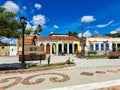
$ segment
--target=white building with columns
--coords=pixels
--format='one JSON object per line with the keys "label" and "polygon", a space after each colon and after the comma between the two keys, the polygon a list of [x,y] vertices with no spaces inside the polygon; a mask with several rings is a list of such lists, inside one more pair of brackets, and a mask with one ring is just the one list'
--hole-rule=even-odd
{"label": "white building with columns", "polygon": [[120,48],[120,38],[115,38],[104,36],[92,36],[94,37],[90,37],[86,39],[86,45],[85,50],[86,52],[91,51],[96,51],[99,55],[107,53],[111,51],[118,51],[118,48]]}
{"label": "white building with columns", "polygon": [[[80,44],[80,40],[72,36],[64,35],[54,35],[50,36],[37,36],[36,45],[36,46],[40,46],[41,51],[43,51],[47,53],[45,54],[50,54],[59,55],[64,53],[65,54],[73,54],[77,52],[78,51],[80,52],[81,51]],[[32,36],[25,36],[25,45],[31,45],[32,41]],[[19,39],[18,42],[18,53],[22,51],[22,46],[21,48],[22,44],[22,39]]]}

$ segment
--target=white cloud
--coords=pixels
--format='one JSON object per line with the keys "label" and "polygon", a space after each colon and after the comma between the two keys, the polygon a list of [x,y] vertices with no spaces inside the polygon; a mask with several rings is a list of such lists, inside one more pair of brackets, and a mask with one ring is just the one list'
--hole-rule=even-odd
{"label": "white cloud", "polygon": [[114,20],[112,20],[106,24],[99,25],[95,26],[101,28],[109,26],[110,24],[114,22]]}
{"label": "white cloud", "polygon": [[24,8],[22,9],[27,10],[27,7],[25,6],[22,7]]}
{"label": "white cloud", "polygon": [[94,32],[95,34],[99,34],[99,33],[96,29]]}
{"label": "white cloud", "polygon": [[37,15],[33,16],[32,22],[33,24],[38,26],[39,25],[43,26],[46,22],[46,19],[44,15],[38,14],[40,15]]}
{"label": "white cloud", "polygon": [[92,22],[96,20],[94,17],[95,16],[84,16],[81,18],[81,22],[88,22],[86,23]]}
{"label": "white cloud", "polygon": [[[88,29],[84,34],[83,32],[83,37],[90,37],[91,35],[90,31]],[[82,33],[80,33],[79,32],[78,37],[82,37]]]}
{"label": "white cloud", "polygon": [[53,25],[54,28],[57,29],[60,27],[57,25]]}
{"label": "white cloud", "polygon": [[19,6],[15,3],[12,1],[9,1],[5,2],[6,3],[2,6],[4,7],[8,10],[6,11],[14,12],[18,12],[19,10]]}
{"label": "white cloud", "polygon": [[115,31],[111,31],[110,34],[114,34],[118,32]]}
{"label": "white cloud", "polygon": [[110,32],[110,34],[114,34],[120,32],[120,27]]}
{"label": "white cloud", "polygon": [[35,3],[34,7],[38,10],[40,10],[42,6],[40,5],[42,4],[36,3]]}

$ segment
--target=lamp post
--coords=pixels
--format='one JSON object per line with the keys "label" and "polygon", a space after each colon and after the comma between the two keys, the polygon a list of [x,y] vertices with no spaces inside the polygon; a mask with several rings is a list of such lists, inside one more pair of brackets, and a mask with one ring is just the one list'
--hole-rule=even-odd
{"label": "lamp post", "polygon": [[81,28],[82,34],[81,38],[82,44],[82,52],[86,51],[84,49],[84,40],[83,35],[84,25],[85,21],[84,20],[81,24]]}
{"label": "lamp post", "polygon": [[22,56],[21,65],[21,69],[25,69],[26,67],[25,59],[24,52],[24,34],[27,23],[26,21],[25,23],[26,18],[24,17],[20,17],[20,21],[22,25]]}

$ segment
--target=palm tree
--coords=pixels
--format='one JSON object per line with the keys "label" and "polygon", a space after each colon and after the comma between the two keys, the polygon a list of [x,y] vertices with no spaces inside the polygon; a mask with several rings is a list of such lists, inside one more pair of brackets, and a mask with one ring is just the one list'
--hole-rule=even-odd
{"label": "palm tree", "polygon": [[74,31],[74,32],[69,31],[67,34],[70,36],[75,36],[73,37],[79,38],[78,35],[78,33]]}

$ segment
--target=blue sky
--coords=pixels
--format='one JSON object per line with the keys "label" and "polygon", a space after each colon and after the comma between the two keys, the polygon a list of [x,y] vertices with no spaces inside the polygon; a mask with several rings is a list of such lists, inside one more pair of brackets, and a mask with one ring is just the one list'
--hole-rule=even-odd
{"label": "blue sky", "polygon": [[[69,31],[75,31],[79,33],[79,36],[81,36],[81,33],[84,33],[84,36],[90,36],[95,34],[99,34],[101,35],[105,34],[112,33],[120,32],[120,0],[1,0],[0,2],[0,6],[4,6],[5,7],[10,11],[14,11],[18,13],[18,17],[15,18],[17,19],[18,21],[20,16],[24,16],[27,18],[27,22],[28,22],[27,28],[31,28],[31,27],[35,29],[38,24],[42,25],[43,29],[43,30],[41,33],[41,35],[46,36],[50,34],[51,32],[65,34]],[[83,31],[79,28],[81,28],[81,22],[85,22]]]}

